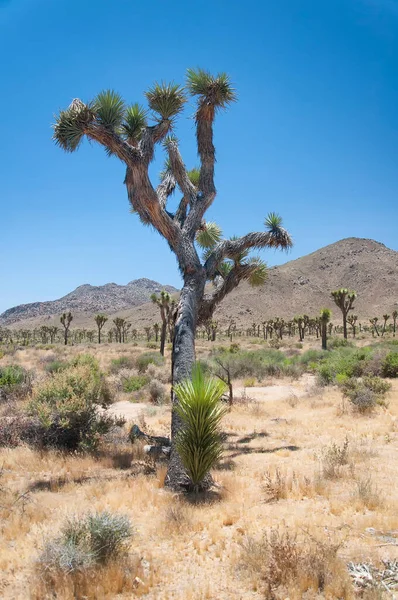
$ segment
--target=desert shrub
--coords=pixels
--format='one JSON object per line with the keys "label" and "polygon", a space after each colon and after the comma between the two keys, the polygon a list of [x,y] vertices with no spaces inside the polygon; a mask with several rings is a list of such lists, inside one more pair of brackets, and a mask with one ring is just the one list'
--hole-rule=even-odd
{"label": "desert shrub", "polygon": [[176,410],[182,421],[183,425],[176,438],[176,448],[190,479],[190,486],[197,492],[203,484],[206,476],[210,470],[220,459],[222,455],[222,438],[220,430],[220,423],[222,418],[228,410],[220,401],[226,390],[225,384],[220,380],[206,377],[197,364],[192,372],[192,379],[183,381],[175,386],[174,390],[180,402],[176,405]]}
{"label": "desert shrub", "polygon": [[353,347],[353,342],[349,341],[348,339],[335,337],[333,338],[329,338],[328,341],[328,346],[329,350],[332,350],[337,348],[346,347]]}
{"label": "desert shrub", "polygon": [[28,414],[38,419],[43,429],[42,444],[70,449],[94,449],[98,443],[101,434],[109,430],[111,426],[115,424],[115,420],[99,410],[99,408],[105,409],[111,404],[111,397],[105,380],[95,360],[84,358],[75,361],[76,366],[71,366],[55,374],[35,389],[27,408]]}
{"label": "desert shrub", "polygon": [[56,373],[68,367],[68,363],[64,361],[60,360],[53,360],[45,365],[45,371],[51,374]]}
{"label": "desert shrub", "polygon": [[374,484],[370,475],[368,477],[357,479],[355,483],[355,488],[353,494],[353,498],[358,501],[364,506],[370,510],[373,510],[379,507],[382,503],[382,499],[378,489]]}
{"label": "desert shrub", "polygon": [[343,347],[324,354],[324,358],[321,360],[316,369],[319,383],[323,385],[327,385],[331,383],[335,383],[337,374],[348,378],[355,377],[361,377],[366,371],[367,364],[372,354],[372,349],[369,347],[359,349],[347,347]]}
{"label": "desert shrub", "polygon": [[237,343],[231,343],[229,348],[229,352],[233,354],[235,354],[239,352],[240,350],[240,345]]}
{"label": "desert shrub", "polygon": [[140,390],[144,386],[148,383],[148,378],[143,375],[133,375],[123,379],[123,391],[130,393]]}
{"label": "desert shrub", "polygon": [[299,355],[298,354],[296,359],[298,363],[304,366],[308,366],[311,363],[317,363],[325,357],[325,351],[321,350],[314,349],[310,349]]}
{"label": "desert shrub", "polygon": [[18,365],[10,365],[8,366],[0,367],[0,387],[10,387],[22,384],[27,380],[28,374],[23,368]]}
{"label": "desert shrub", "polygon": [[164,357],[159,353],[151,352],[147,352],[139,356],[136,360],[136,365],[139,372],[141,373],[145,372],[149,364],[153,364],[157,366],[162,366],[164,363]]}
{"label": "desert shrub", "polygon": [[363,378],[363,384],[369,389],[373,392],[379,397],[384,397],[388,391],[390,391],[391,387],[392,387],[390,383],[377,376],[367,376]]}
{"label": "desert shrub", "polygon": [[111,373],[117,373],[122,369],[132,369],[134,365],[134,362],[132,358],[128,356],[124,355],[112,360],[109,369],[110,374]]}
{"label": "desert shrub", "polygon": [[348,398],[356,410],[361,413],[371,412],[377,405],[386,405],[385,396],[392,386],[378,377],[371,377],[367,376],[360,380],[347,378],[345,382],[341,386],[344,396]]}
{"label": "desert shrub", "polygon": [[69,519],[64,526],[59,537],[47,543],[39,559],[39,564],[46,569],[70,573],[89,569],[96,564],[106,564],[111,559],[115,559],[126,550],[133,533],[131,525],[127,517],[120,515],[114,515],[106,511],[96,513],[90,513],[81,518]]}
{"label": "desert shrub", "polygon": [[148,386],[148,389],[151,401],[155,404],[161,404],[165,401],[166,395],[166,390],[164,385],[158,379],[152,379]]}
{"label": "desert shrub", "polygon": [[250,378],[246,378],[243,382],[244,387],[254,387],[256,384],[256,379],[253,377],[248,377]]}
{"label": "desert shrub", "polygon": [[148,342],[146,346],[149,349],[156,350],[158,347],[158,345],[154,342]]}
{"label": "desert shrub", "polygon": [[343,467],[349,465],[350,461],[350,451],[348,438],[347,437],[341,447],[334,442],[329,446],[322,450],[321,455],[322,475],[327,479],[336,479],[342,476],[344,472]]}
{"label": "desert shrub", "polygon": [[389,377],[394,378],[398,377],[398,352],[394,351],[395,352],[390,352],[386,355],[382,365],[382,373],[384,377]]}
{"label": "desert shrub", "polygon": [[276,596],[275,592],[280,588],[294,592],[296,598],[298,591],[303,598],[303,593],[311,589],[317,592],[325,592],[325,597],[346,597],[350,590],[350,585],[344,564],[338,559],[337,554],[340,544],[333,544],[330,540],[320,541],[308,535],[302,541],[295,535],[286,530],[272,529],[257,540],[250,538],[246,539],[242,547],[241,561],[243,565],[253,576],[258,578],[262,584],[267,598],[286,597],[285,593],[281,596]]}
{"label": "desert shrub", "polygon": [[297,349],[302,349],[303,347],[303,346],[302,342],[298,342],[294,344],[294,347]]}
{"label": "desert shrub", "polygon": [[171,373],[170,369],[163,365],[159,367],[152,363],[150,363],[147,368],[145,373],[149,380],[153,379],[157,379],[163,383],[167,383],[171,381]]}

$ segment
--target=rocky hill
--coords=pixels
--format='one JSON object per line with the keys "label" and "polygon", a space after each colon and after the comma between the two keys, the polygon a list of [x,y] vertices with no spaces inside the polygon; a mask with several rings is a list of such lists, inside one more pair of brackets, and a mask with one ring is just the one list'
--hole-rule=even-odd
{"label": "rocky hill", "polygon": [[0,315],[0,325],[10,325],[21,321],[43,319],[47,320],[53,316],[57,316],[66,311],[70,311],[74,313],[79,313],[81,318],[84,316],[89,317],[100,312],[109,314],[139,305],[148,302],[152,293],[158,293],[163,289],[173,293],[177,291],[174,287],[167,285],[163,286],[157,282],[144,278],[130,281],[127,285],[118,285],[114,283],[109,283],[102,286],[94,286],[87,284],[79,286],[73,291],[57,300],[44,302],[38,302],[20,305],[9,309]]}
{"label": "rocky hill", "polygon": [[[330,292],[341,287],[347,287],[356,291],[358,295],[354,311],[362,320],[377,315],[381,319],[383,313],[391,314],[392,310],[398,309],[398,253],[373,240],[357,238],[347,238],[322,248],[306,256],[269,269],[269,277],[265,285],[259,288],[251,288],[248,284],[244,283],[226,297],[215,312],[215,318],[222,325],[227,324],[232,317],[241,328],[278,316],[287,319],[299,314],[317,315],[322,307],[327,307],[331,309],[335,319],[340,319],[340,315],[330,296]],[[137,308],[121,312],[120,315],[131,321],[136,328],[142,328],[159,320],[158,311],[154,305],[144,304]]]}
{"label": "rocky hill", "polygon": [[[355,306],[355,313],[362,319],[386,313],[398,308],[398,253],[373,240],[357,238],[347,238],[325,247],[313,253],[270,269],[268,281],[260,288],[253,288],[243,283],[226,298],[215,313],[215,318],[224,326],[232,317],[240,328],[274,317],[290,318],[298,314],[317,315],[322,307],[330,307],[337,319],[338,311],[330,297],[330,291],[346,286],[359,294]],[[60,300],[19,306],[7,311],[0,316],[0,325],[8,325],[23,321],[24,326],[31,327],[51,321],[58,322],[60,313],[66,310],[74,311],[74,327],[93,327],[92,316],[98,312],[105,312],[113,317],[120,316],[127,318],[138,330],[159,320],[158,308],[148,301],[151,293],[166,289],[171,292],[177,292],[174,288],[145,279],[141,279],[124,286],[113,284],[97,287],[86,285],[80,287]]]}

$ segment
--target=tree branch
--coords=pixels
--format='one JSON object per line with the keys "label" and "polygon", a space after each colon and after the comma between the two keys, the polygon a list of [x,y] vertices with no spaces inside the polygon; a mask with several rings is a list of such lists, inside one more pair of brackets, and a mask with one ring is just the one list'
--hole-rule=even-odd
{"label": "tree branch", "polygon": [[256,265],[247,264],[243,265],[237,265],[233,267],[227,276],[211,295],[204,296],[198,312],[198,324],[203,324],[212,318],[214,311],[217,306],[225,297],[229,293],[238,286],[241,281],[249,279],[252,274],[256,269]]}
{"label": "tree branch", "polygon": [[127,188],[129,200],[133,208],[139,215],[143,222],[151,225],[167,240],[179,259],[181,243],[181,229],[167,213],[150,181],[148,173],[148,165],[141,161],[127,169],[125,181]]}
{"label": "tree branch", "polygon": [[156,191],[161,207],[164,208],[166,207],[167,201],[170,195],[172,195],[176,187],[177,183],[174,176],[170,170],[167,170],[162,178],[161,182],[158,186]]}
{"label": "tree branch", "polygon": [[100,124],[95,122],[90,122],[84,128],[84,133],[90,138],[96,141],[107,148],[121,160],[128,165],[131,165],[138,162],[141,157],[139,150],[130,145],[127,141],[123,140],[117,133]]}
{"label": "tree branch", "polygon": [[270,231],[264,232],[253,232],[234,240],[226,240],[218,244],[208,258],[204,266],[209,279],[213,278],[219,263],[226,258],[234,259],[235,256],[247,249],[252,248],[262,248],[267,247],[274,248],[287,249],[292,246],[292,241],[287,231],[281,226]]}
{"label": "tree branch", "polygon": [[195,187],[191,182],[189,178],[178,147],[177,141],[174,139],[166,139],[165,146],[168,152],[171,170],[183,195],[192,203],[193,203],[196,198],[197,192]]}

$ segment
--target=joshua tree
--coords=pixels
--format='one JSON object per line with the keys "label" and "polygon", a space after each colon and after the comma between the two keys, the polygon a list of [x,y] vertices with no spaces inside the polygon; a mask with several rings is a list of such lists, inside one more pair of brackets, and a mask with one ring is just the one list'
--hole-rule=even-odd
{"label": "joshua tree", "polygon": [[342,311],[343,319],[343,331],[344,339],[347,339],[347,316],[350,311],[354,309],[353,304],[357,296],[356,291],[350,291],[345,288],[341,288],[341,289],[331,292],[331,295],[335,303],[340,309]]}
{"label": "joshua tree", "polygon": [[73,319],[71,312],[67,313],[63,313],[60,318],[60,321],[64,328],[64,342],[66,346],[68,342],[68,333],[70,326],[71,323]]}
{"label": "joshua tree", "polygon": [[116,317],[113,321],[114,324],[116,329],[116,342],[122,343],[122,330],[125,323],[125,319],[118,317]]}
{"label": "joshua tree", "polygon": [[355,339],[356,335],[356,323],[358,319],[358,316],[356,315],[351,315],[347,317],[347,322],[351,325],[353,333],[353,336]]}
{"label": "joshua tree", "polygon": [[128,331],[131,327],[131,323],[128,323],[124,318],[123,321],[121,328],[122,332],[122,339],[123,343],[127,341]]}
{"label": "joshua tree", "polygon": [[156,323],[153,325],[153,329],[155,334],[155,341],[158,342],[159,334],[160,327],[158,323]]}
{"label": "joshua tree", "polygon": [[56,326],[50,326],[48,327],[48,331],[50,338],[50,343],[54,343],[55,341],[56,336],[58,332],[58,327]]}
{"label": "joshua tree", "polygon": [[166,339],[167,332],[168,318],[170,310],[171,298],[170,294],[166,290],[161,291],[159,297],[155,293],[151,295],[151,301],[159,307],[162,324],[161,330],[160,343],[160,352],[163,357]]}
{"label": "joshua tree", "polygon": [[[213,125],[217,112],[229,106],[236,98],[228,76],[224,73],[214,76],[201,69],[189,69],[185,88],[172,84],[156,84],[145,94],[156,124],[148,127],[146,110],[135,103],[127,108],[121,96],[112,91],[101,92],[92,102],[85,103],[76,98],[67,109],[59,113],[54,126],[54,138],[56,143],[68,153],[77,150],[84,136],[102,145],[108,153],[120,159],[126,166],[125,184],[132,209],[144,224],[150,225],[162,235],[175,255],[183,278],[183,285],[177,309],[173,340],[172,365],[173,383],[177,384],[190,376],[195,359],[195,335],[198,324],[210,321],[217,305],[244,279],[254,284],[263,284],[266,277],[266,265],[257,257],[250,258],[247,254],[253,248],[288,248],[293,244],[278,215],[272,214],[265,220],[265,231],[246,235],[230,240],[223,240],[220,228],[204,221],[205,214],[215,199],[216,191],[214,178],[215,162],[215,148],[213,142]],[[192,171],[186,169],[179,150],[178,140],[171,134],[176,116],[181,112],[187,99],[187,94],[197,99],[195,116],[197,147],[200,163],[199,168]],[[178,398],[174,392],[171,429],[172,447],[166,484],[174,488],[184,488],[189,483],[175,447],[175,439],[182,426],[182,420],[177,410]],[[149,168],[154,156],[155,144],[163,144],[168,158],[159,186],[154,189],[149,176]],[[167,209],[167,201],[178,185],[182,196],[175,213]],[[205,294],[205,284],[209,281],[215,284],[213,291]],[[201,261],[196,242],[206,249]]]}
{"label": "joshua tree", "polygon": [[393,323],[393,335],[395,338],[396,330],[396,324],[398,316],[398,311],[396,310],[395,309],[392,313]]}
{"label": "joshua tree", "polygon": [[378,317],[373,317],[375,318],[369,319],[369,320],[372,326],[372,334],[374,338],[374,336],[375,331],[378,337],[379,335],[379,333],[377,325],[378,319]]}
{"label": "joshua tree", "polygon": [[390,315],[386,314],[384,314],[383,317],[384,322],[383,324],[382,335],[383,337],[386,330],[387,321],[390,319]]}
{"label": "joshua tree", "polygon": [[229,337],[231,342],[232,342],[233,333],[236,329],[236,324],[235,320],[231,319],[230,320],[228,327],[226,331],[226,335]]}
{"label": "joshua tree", "polygon": [[101,331],[103,327],[108,319],[108,317],[102,314],[97,314],[94,318],[95,321],[97,325],[98,331],[98,342],[100,345],[101,341]]}
{"label": "joshua tree", "polygon": [[94,341],[95,331],[96,330],[88,330],[86,333],[88,341],[91,343]]}
{"label": "joshua tree", "polygon": [[150,341],[152,337],[152,327],[148,326],[146,326],[145,328],[144,326],[145,335],[146,333],[147,342],[151,342]]}
{"label": "joshua tree", "polygon": [[322,348],[323,350],[327,350],[327,326],[330,321],[331,316],[331,312],[330,309],[325,308],[321,310],[320,315],[321,332],[322,344]]}

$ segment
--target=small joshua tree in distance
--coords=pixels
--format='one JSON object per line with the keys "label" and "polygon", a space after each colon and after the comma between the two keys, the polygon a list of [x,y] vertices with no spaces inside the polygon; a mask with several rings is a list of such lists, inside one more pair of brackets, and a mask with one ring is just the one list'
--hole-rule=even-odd
{"label": "small joshua tree in distance", "polygon": [[97,314],[94,318],[95,321],[98,329],[98,342],[100,345],[101,341],[101,331],[108,319],[108,317],[102,314]]}
{"label": "small joshua tree in distance", "polygon": [[320,313],[321,331],[322,344],[322,348],[323,350],[327,350],[327,326],[331,318],[331,310],[326,308],[323,308]]}
{"label": "small joshua tree in distance", "polygon": [[71,312],[67,312],[69,313],[63,313],[60,318],[60,321],[64,328],[64,344],[67,345],[68,341],[68,333],[70,326],[71,323],[73,319]]}
{"label": "small joshua tree in distance", "polygon": [[347,339],[347,317],[349,312],[354,309],[353,304],[357,296],[356,291],[350,291],[346,288],[341,288],[337,290],[330,293],[335,303],[340,309],[342,313],[343,317],[343,331],[344,339]]}

